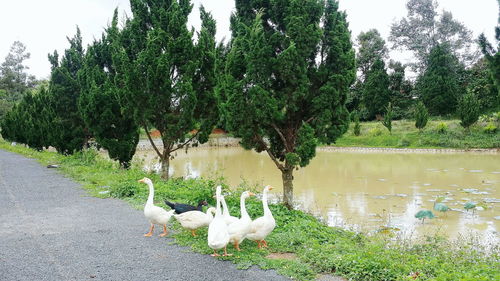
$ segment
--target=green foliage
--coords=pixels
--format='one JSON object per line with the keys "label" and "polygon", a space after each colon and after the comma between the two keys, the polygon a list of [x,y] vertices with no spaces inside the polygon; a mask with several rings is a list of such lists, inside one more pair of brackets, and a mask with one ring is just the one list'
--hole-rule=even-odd
{"label": "green foliage", "polygon": [[81,88],[81,94],[78,101],[78,108],[85,123],[90,132],[95,138],[98,144],[107,150],[110,158],[119,161],[122,167],[127,168],[130,166],[130,162],[135,152],[137,144],[139,140],[139,132],[138,127],[130,113],[122,108],[120,102],[120,96],[124,95],[120,92],[125,90],[119,84],[115,83],[116,73],[112,60],[113,45],[118,31],[118,20],[117,11],[115,11],[112,24],[102,36],[101,40],[97,40],[88,48],[82,69],[78,72],[78,77]]}
{"label": "green foliage", "polygon": [[385,59],[387,55],[388,51],[387,47],[385,45],[385,40],[381,36],[377,29],[371,29],[366,32],[362,32],[358,35],[357,39],[359,47],[357,56],[356,57],[356,64],[358,68],[361,72],[363,78],[366,78],[367,73],[375,62],[380,59]]}
{"label": "green foliage", "polygon": [[489,123],[488,124],[488,125],[483,128],[483,131],[488,134],[494,134],[496,133],[498,128],[497,127],[496,125],[491,122]]}
{"label": "green foliage", "polygon": [[[268,152],[279,169],[291,178],[291,173],[296,166],[306,166],[314,156],[314,150],[317,142],[331,143],[348,130],[349,115],[345,105],[349,89],[355,78],[355,59],[346,19],[346,14],[338,11],[338,1],[330,0],[325,2],[317,0],[298,1],[289,0],[278,2],[238,2],[231,23],[232,34],[231,49],[227,56],[226,70],[224,84],[221,90],[222,108],[228,129],[241,139],[244,148]],[[291,206],[290,197],[285,197],[285,204]],[[287,185],[285,190],[291,194],[292,186]]]}
{"label": "green foliage", "polygon": [[492,70],[488,67],[489,63],[487,59],[483,58],[473,65],[471,69],[467,70],[468,75],[467,80],[467,90],[473,92],[478,99],[480,104],[480,110],[483,112],[490,110],[496,110],[500,105],[500,96],[499,91],[495,85],[491,71]]}
{"label": "green foliage", "polygon": [[415,127],[421,130],[427,125],[428,119],[428,112],[423,102],[418,102],[415,109]]}
{"label": "green foliage", "polygon": [[377,115],[383,115],[384,108],[390,101],[391,96],[389,88],[390,84],[389,77],[386,71],[384,61],[378,58],[373,64],[367,73],[365,82],[363,84],[363,102],[369,113],[369,118],[372,119]]}
{"label": "green foliage", "polygon": [[474,54],[468,50],[474,42],[471,31],[467,29],[465,25],[453,18],[451,12],[443,10],[441,14],[438,14],[438,2],[431,0],[408,0],[406,4],[408,12],[408,16],[392,24],[389,40],[393,42],[393,49],[404,48],[412,52],[417,60],[412,66],[414,70],[424,70],[429,64],[428,58],[436,46],[444,44],[449,44],[452,49],[450,51],[456,56],[460,56],[460,61],[464,63],[474,60]]}
{"label": "green foliage", "polygon": [[469,92],[460,99],[458,109],[458,114],[461,120],[461,126],[467,129],[472,125],[477,122],[480,114],[479,107],[479,102],[473,92]]}
{"label": "green foliage", "polygon": [[433,48],[428,58],[428,65],[423,74],[418,77],[416,88],[423,102],[428,109],[430,114],[435,115],[444,115],[454,113],[456,109],[458,98],[463,95],[461,86],[460,88],[458,71],[460,67],[457,60],[451,53],[447,45],[439,45]]}
{"label": "green foliage", "polygon": [[406,147],[410,146],[411,142],[410,140],[407,136],[403,136],[398,142],[398,147]]}
{"label": "green foliage", "polygon": [[[202,8],[200,12],[202,25],[197,46],[193,41],[193,32],[188,29],[188,18],[192,8],[190,1],[135,0],[131,1],[132,19],[128,19],[119,37],[119,42],[114,43],[113,60],[117,73],[115,81],[125,89],[120,92],[122,105],[126,111],[131,113],[137,123],[149,134],[149,127],[155,127],[160,133],[164,151],[156,150],[161,161],[163,178],[168,178],[168,165],[173,152],[182,148],[197,137],[199,142],[205,142],[216,121],[217,107],[214,94],[215,80],[215,20]],[[196,133],[188,137],[188,133],[195,129]]]}
{"label": "green foliage", "polygon": [[387,107],[386,106],[386,111],[382,123],[389,131],[390,134],[392,134],[392,124],[393,114],[393,110],[391,102],[390,101]]}
{"label": "green foliage", "polygon": [[353,132],[355,136],[360,136],[361,134],[361,127],[359,118],[359,114],[356,112],[355,111],[354,122],[354,127]]}
{"label": "green foliage", "polygon": [[399,62],[396,62],[391,60],[388,67],[392,69],[392,71],[389,75],[389,79],[390,83],[389,88],[391,92],[391,101],[393,105],[394,109],[394,119],[403,119],[412,118],[410,109],[414,102],[413,99],[413,83],[405,78],[405,72],[406,66]]}
{"label": "green foliage", "polygon": [[380,136],[384,133],[383,132],[379,127],[377,127],[370,129],[369,134],[369,135],[374,136]]}
{"label": "green foliage", "polygon": [[448,127],[446,123],[442,122],[441,122],[437,124],[436,131],[441,134],[445,134],[448,130]]}
{"label": "green foliage", "polygon": [[68,38],[70,46],[65,52],[60,61],[57,51],[48,57],[52,65],[51,77],[49,85],[49,100],[47,105],[50,109],[51,114],[49,121],[48,139],[51,146],[55,147],[57,151],[63,154],[70,154],[83,149],[86,144],[89,137],[87,129],[78,110],[77,103],[81,93],[81,89],[77,79],[77,74],[83,65],[84,55],[84,51],[82,45],[82,39],[79,27],[73,38]]}

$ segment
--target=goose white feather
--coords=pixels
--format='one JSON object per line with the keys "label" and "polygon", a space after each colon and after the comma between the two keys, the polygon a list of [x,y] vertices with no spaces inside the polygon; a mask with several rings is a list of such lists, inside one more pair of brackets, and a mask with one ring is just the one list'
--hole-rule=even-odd
{"label": "goose white feather", "polygon": [[270,186],[266,186],[263,191],[263,195],[262,200],[263,204],[264,216],[258,218],[251,223],[251,228],[247,236],[248,239],[254,241],[258,243],[258,248],[267,247],[267,243],[265,239],[274,229],[276,225],[275,220],[268,206],[267,197],[269,190],[274,189]]}
{"label": "goose white feather", "polygon": [[245,200],[247,197],[256,195],[251,192],[245,190],[242,194],[240,198],[240,205],[241,215],[240,219],[236,221],[228,226],[228,230],[230,237],[230,242],[234,244],[235,248],[240,251],[239,245],[242,243],[246,236],[250,231],[251,223],[252,221],[250,217],[247,212],[245,204]]}
{"label": "goose white feather", "polygon": [[223,213],[224,221],[225,221],[227,225],[229,225],[237,221],[238,219],[237,217],[231,216],[227,205],[225,199],[223,195],[221,195],[221,201],[223,208]]}
{"label": "goose white feather", "polygon": [[207,238],[208,246],[214,250],[214,254],[211,256],[220,256],[217,254],[217,250],[224,248],[224,256],[228,256],[227,252],[226,247],[229,242],[229,238],[228,227],[225,222],[221,210],[221,188],[219,185],[216,190],[216,197],[217,203],[215,216],[209,225]]}
{"label": "goose white feather", "polygon": [[167,211],[161,207],[155,206],[153,202],[154,200],[154,187],[152,181],[146,177],[138,181],[144,183],[149,187],[149,193],[147,201],[144,208],[144,214],[150,223],[151,224],[150,229],[148,233],[144,235],[148,237],[152,236],[155,224],[162,225],[164,232],[160,235],[161,237],[166,236],[168,232],[166,226],[166,225],[172,216],[175,211]]}
{"label": "goose white feather", "polygon": [[191,230],[192,235],[196,237],[196,230],[202,227],[209,226],[209,225],[213,219],[213,215],[216,209],[212,207],[207,209],[206,213],[199,211],[190,211],[180,214],[173,215],[176,219],[181,225],[184,228]]}

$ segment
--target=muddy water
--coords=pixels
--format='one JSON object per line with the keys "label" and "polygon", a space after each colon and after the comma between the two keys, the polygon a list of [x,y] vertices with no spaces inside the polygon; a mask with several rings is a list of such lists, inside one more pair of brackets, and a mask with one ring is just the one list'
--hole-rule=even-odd
{"label": "muddy water", "polygon": [[[422,154],[332,152],[318,151],[316,156],[307,167],[294,172],[295,199],[298,207],[323,217],[329,225],[365,231],[377,231],[384,227],[396,228],[395,232],[400,233],[407,237],[420,237],[424,235],[437,233],[454,238],[461,236],[474,236],[484,241],[499,241],[500,219],[500,154],[475,154],[471,153],[439,154],[434,153]],[[260,154],[238,148],[192,148],[187,154],[180,151],[171,163],[173,176],[194,177],[215,177],[222,174],[230,184],[235,186],[245,181],[251,184],[265,185],[270,184],[276,187],[278,193],[282,191],[281,175],[266,153]],[[444,197],[446,205],[453,209],[445,214],[433,211],[438,217],[422,223],[414,217],[415,213],[424,209],[432,210],[435,199],[440,196]],[[145,168],[151,168],[157,161],[152,151],[137,151],[136,159],[143,159]],[[468,201],[485,202],[474,214],[463,209],[463,204]]]}

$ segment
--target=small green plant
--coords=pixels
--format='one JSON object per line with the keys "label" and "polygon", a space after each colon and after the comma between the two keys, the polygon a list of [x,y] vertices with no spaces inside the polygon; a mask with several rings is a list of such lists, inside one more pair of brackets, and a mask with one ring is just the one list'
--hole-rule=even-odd
{"label": "small green plant", "polygon": [[415,110],[415,126],[421,131],[424,129],[427,124],[429,116],[428,111],[424,104],[421,101],[417,103]]}
{"label": "small green plant", "polygon": [[356,112],[354,116],[354,123],[355,121],[354,128],[354,135],[356,136],[360,136],[361,134],[361,127],[359,118],[359,114]]}
{"label": "small green plant", "polygon": [[477,122],[479,118],[479,112],[480,108],[479,101],[473,92],[469,92],[463,96],[459,101],[458,108],[458,114],[461,120],[460,125],[469,131],[470,126]]}
{"label": "small green plant", "polygon": [[446,123],[442,122],[440,122],[439,124],[438,122],[437,128],[437,132],[441,134],[445,134],[448,130],[448,125]]}
{"label": "small green plant", "polygon": [[393,110],[391,102],[390,101],[388,105],[386,108],[386,113],[382,122],[383,125],[388,129],[390,134],[392,135],[392,124],[393,114]]}
{"label": "small green plant", "polygon": [[398,145],[400,147],[406,147],[410,146],[411,142],[407,136],[406,135],[404,136],[400,139],[399,138]]}
{"label": "small green plant", "polygon": [[497,126],[496,126],[491,122],[489,123],[488,124],[488,125],[483,128],[483,132],[485,133],[492,134],[496,133],[497,129],[498,129]]}
{"label": "small green plant", "polygon": [[384,133],[383,132],[379,127],[374,127],[376,128],[371,129],[369,132],[370,135],[375,136],[380,136]]}

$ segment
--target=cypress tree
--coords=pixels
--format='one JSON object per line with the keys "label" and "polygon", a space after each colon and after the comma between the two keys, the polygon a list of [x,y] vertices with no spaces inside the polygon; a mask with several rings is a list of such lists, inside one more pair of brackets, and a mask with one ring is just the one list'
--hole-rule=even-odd
{"label": "cypress tree", "polygon": [[79,98],[81,90],[77,77],[77,73],[82,68],[84,53],[80,30],[78,27],[76,34],[73,38],[68,38],[70,45],[59,62],[58,52],[56,51],[48,57],[52,65],[51,78],[49,86],[50,97],[48,106],[50,106],[54,116],[50,122],[49,141],[52,146],[56,148],[59,153],[70,154],[76,151],[82,150],[86,144],[89,137],[83,121],[78,110],[77,102]]}
{"label": "cypress tree", "polygon": [[415,110],[415,118],[416,122],[415,125],[421,132],[426,125],[428,121],[428,111],[424,104],[421,101],[417,103]]}
{"label": "cypress tree", "polygon": [[473,92],[469,92],[460,98],[458,108],[458,114],[461,120],[461,126],[468,130],[470,126],[477,122],[480,114],[480,106],[479,102],[477,98]]}
{"label": "cypress tree", "polygon": [[[195,139],[202,143],[207,140],[214,122],[212,113],[217,108],[214,96],[215,23],[212,17],[202,9],[201,13],[202,25],[197,46],[193,42],[193,33],[188,28],[187,23],[192,7],[191,1],[179,0],[130,0],[133,19],[128,20],[120,35],[121,43],[116,45],[113,60],[116,67],[118,83],[127,89],[122,93],[126,109],[132,113],[138,125],[145,129],[147,136],[160,159],[162,177],[168,179],[169,162],[175,151],[186,147]],[[160,132],[163,148],[156,146],[149,133],[151,126]]]}
{"label": "cypress tree", "polygon": [[386,111],[384,115],[384,118],[382,122],[385,127],[389,130],[390,134],[392,134],[392,124],[393,114],[393,110],[391,102],[390,101],[387,107],[386,106]]}
{"label": "cypress tree", "polygon": [[384,63],[382,59],[377,59],[373,64],[369,70],[366,75],[366,79],[363,85],[363,100],[369,114],[369,118],[373,118],[378,115],[382,116],[385,110],[385,106],[390,102],[390,88],[389,90],[390,82],[389,77],[386,71]]}
{"label": "cypress tree", "polygon": [[122,88],[115,84],[116,71],[112,63],[112,51],[113,40],[117,38],[118,34],[118,14],[116,9],[115,11],[112,24],[102,36],[101,40],[95,42],[88,48],[82,69],[78,73],[79,80],[82,91],[79,100],[79,109],[87,127],[96,140],[98,144],[107,150],[110,158],[118,161],[123,168],[129,168],[131,159],[135,153],[137,144],[139,140],[139,130],[132,116],[125,110],[121,106],[119,97],[123,95]]}
{"label": "cypress tree", "polygon": [[461,87],[459,87],[459,83],[457,71],[458,69],[458,61],[451,53],[446,45],[439,45],[434,47],[429,56],[426,70],[418,79],[416,87],[421,98],[431,114],[436,115],[445,115],[453,113],[456,111],[457,102],[462,93]]}
{"label": "cypress tree", "polygon": [[333,0],[324,1],[316,0],[288,0],[284,1],[236,1],[236,10],[231,20],[232,37],[230,54],[228,53],[223,107],[228,129],[241,138],[241,145],[247,149],[254,149],[259,152],[266,151],[282,174],[284,193],[284,204],[291,209],[293,202],[293,169],[306,166],[315,155],[315,150],[318,142],[332,143],[348,129],[349,115],[345,106],[348,89],[355,79],[355,60],[345,13],[338,11],[338,2]]}

